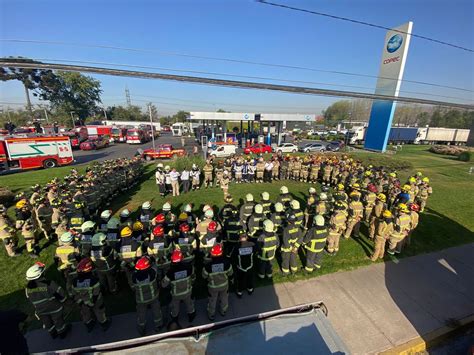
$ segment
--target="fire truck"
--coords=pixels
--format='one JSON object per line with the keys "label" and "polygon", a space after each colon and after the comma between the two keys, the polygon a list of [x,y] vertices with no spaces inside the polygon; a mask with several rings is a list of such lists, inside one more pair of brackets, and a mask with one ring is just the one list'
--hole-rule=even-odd
{"label": "fire truck", "polygon": [[143,157],[148,161],[155,159],[170,159],[176,157],[181,157],[186,155],[186,151],[183,149],[174,149],[172,145],[168,144],[163,144],[156,147],[156,149],[151,148],[143,150]]}
{"label": "fire truck", "polygon": [[54,137],[7,137],[0,138],[0,171],[11,170],[23,170],[37,168],[51,168],[70,164],[74,162],[71,144],[69,137],[60,136]]}

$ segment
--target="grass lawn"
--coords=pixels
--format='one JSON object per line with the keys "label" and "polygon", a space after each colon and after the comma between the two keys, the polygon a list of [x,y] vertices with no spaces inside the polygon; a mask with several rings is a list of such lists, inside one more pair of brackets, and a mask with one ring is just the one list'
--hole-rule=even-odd
{"label": "grass lawn", "polygon": [[[356,157],[376,165],[380,159],[393,166],[406,166],[411,168],[399,172],[403,179],[417,170],[430,177],[434,192],[428,203],[428,208],[421,216],[419,225],[412,239],[412,245],[403,253],[402,257],[429,252],[474,241],[474,220],[473,216],[474,196],[474,177],[467,172],[472,164],[461,162],[451,157],[429,153],[426,146],[405,146],[402,151],[393,156],[365,152],[353,153]],[[154,208],[160,208],[165,200],[170,201],[176,210],[186,203],[192,202],[195,206],[196,211],[205,204],[211,204],[219,207],[223,205],[221,190],[216,188],[204,189],[174,198],[172,197],[160,198],[154,180],[154,163],[146,168],[141,184],[134,190],[120,196],[113,202],[112,208],[115,212],[126,206],[132,210],[136,210],[144,200],[152,200]],[[26,254],[16,258],[7,258],[5,251],[0,251],[0,272],[2,279],[0,286],[0,309],[20,308],[32,312],[24,296],[25,272],[33,261]],[[276,273],[273,282],[291,281],[344,270],[349,270],[371,263],[367,256],[372,250],[372,243],[364,237],[357,241],[352,239],[341,241],[341,249],[336,257],[325,256],[322,269],[317,274],[311,275],[299,274],[288,278]],[[273,199],[277,197],[280,186],[286,185],[296,198],[303,202],[310,184],[287,181],[260,184],[231,184],[229,191],[238,203],[249,192],[253,193],[258,202],[260,192],[268,191]],[[43,183],[56,176],[61,177],[71,169],[66,167],[49,170],[42,170],[0,177],[0,185],[4,185],[16,192],[27,188],[36,183]],[[134,311],[131,293],[121,280],[122,287],[119,296],[107,297],[107,309],[112,314]],[[58,279],[58,273],[52,263],[55,245],[46,245],[44,240],[40,242],[43,247],[40,260],[50,265],[47,275]],[[205,297],[205,289],[202,281],[198,280],[196,297]],[[361,230],[364,235],[368,231],[364,225]],[[385,258],[390,261],[390,255]],[[23,246],[22,239],[19,246]],[[182,165],[183,161],[176,164]]]}

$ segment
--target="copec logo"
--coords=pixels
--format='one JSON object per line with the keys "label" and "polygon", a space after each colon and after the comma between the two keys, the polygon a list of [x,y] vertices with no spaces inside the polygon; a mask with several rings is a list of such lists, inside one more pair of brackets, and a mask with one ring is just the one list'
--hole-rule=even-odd
{"label": "copec logo", "polygon": [[393,53],[399,49],[403,42],[403,37],[399,34],[395,34],[397,35],[393,35],[389,40],[387,44],[387,50],[389,53]]}

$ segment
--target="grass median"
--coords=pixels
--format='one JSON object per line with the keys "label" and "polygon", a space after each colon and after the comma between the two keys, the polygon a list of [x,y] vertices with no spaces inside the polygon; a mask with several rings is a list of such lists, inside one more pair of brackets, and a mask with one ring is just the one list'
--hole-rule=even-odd
{"label": "grass median", "polygon": [[[398,170],[403,179],[416,171],[420,171],[430,178],[434,191],[428,202],[428,209],[420,216],[420,223],[412,238],[412,244],[400,257],[409,256],[438,250],[474,241],[474,218],[472,218],[474,202],[474,176],[468,173],[470,164],[445,156],[436,155],[429,152],[427,146],[406,146],[395,155],[383,155],[366,152],[350,153],[368,164],[390,166]],[[154,178],[154,163],[147,166],[140,185],[115,199],[110,207],[116,212],[125,207],[135,211],[145,200],[151,200],[154,208],[159,209],[165,201],[171,201],[174,210],[180,209],[183,204],[190,202],[194,204],[196,212],[205,204],[210,204],[220,208],[224,204],[222,190],[218,188],[203,189],[185,194],[178,197],[160,197]],[[368,256],[372,250],[372,242],[366,239],[367,229],[364,225],[360,230],[364,236],[358,240],[342,240],[340,252],[334,257],[324,256],[322,269],[316,273],[308,275],[301,272],[295,276],[285,277],[276,272],[273,282],[291,281],[314,277],[324,274],[352,269],[371,264]],[[32,314],[32,310],[24,297],[25,273],[33,261],[24,252],[22,256],[9,259],[3,249],[0,253],[0,272],[2,279],[0,286],[0,309],[20,308]],[[270,192],[271,199],[275,200],[282,185],[286,185],[292,194],[304,204],[310,184],[287,181],[276,181],[272,183],[255,184],[231,184],[229,190],[236,203],[242,203],[245,194],[251,192],[258,202],[262,191]],[[70,167],[42,170],[9,175],[0,177],[0,185],[9,187],[16,193],[37,183],[42,184],[56,177],[61,177],[68,173]],[[134,311],[134,305],[131,292],[121,279],[121,290],[118,296],[107,296],[107,309],[110,314],[115,314]],[[52,263],[56,245],[49,245],[43,240],[39,243],[43,247],[39,260],[48,264],[47,276],[60,280],[59,274]],[[191,157],[168,162],[181,170],[185,165],[189,168],[192,163],[203,163],[199,157]],[[205,284],[200,280],[196,287],[196,297],[206,297]],[[77,166],[78,171],[83,171],[86,166]],[[20,237],[20,247],[23,247],[23,241]],[[389,260],[393,257],[387,256],[385,260]],[[274,267],[278,268],[276,261]]]}

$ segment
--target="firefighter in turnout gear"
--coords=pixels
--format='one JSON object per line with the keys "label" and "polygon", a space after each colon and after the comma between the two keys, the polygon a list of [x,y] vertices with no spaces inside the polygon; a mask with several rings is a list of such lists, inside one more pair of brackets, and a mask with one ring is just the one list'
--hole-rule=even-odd
{"label": "firefighter in turnout gear", "polygon": [[263,192],[261,195],[262,199],[261,204],[263,209],[263,213],[267,218],[270,216],[271,212],[271,205],[273,204],[270,200],[270,196],[268,192]]}
{"label": "firefighter in turnout gear", "polygon": [[419,188],[418,193],[415,200],[420,207],[420,212],[423,212],[425,208],[427,201],[428,197],[432,194],[433,191],[431,186],[429,185],[429,181],[430,182],[428,177],[423,177],[422,179],[422,183]]}
{"label": "firefighter in turnout gear", "polygon": [[116,273],[116,253],[114,249],[107,245],[107,236],[103,233],[96,233],[92,239],[91,260],[93,261],[99,281],[103,290],[107,290],[113,294],[117,292]]}
{"label": "firefighter in turnout gear", "polygon": [[81,232],[78,236],[80,248],[81,255],[84,256],[90,256],[90,251],[92,247],[92,238],[95,233],[96,225],[93,221],[87,221],[82,224],[81,228]]}
{"label": "firefighter in turnout gear", "polygon": [[241,233],[245,231],[245,226],[242,222],[239,217],[236,209],[232,211],[232,215],[226,221],[223,228],[226,234],[224,240],[224,244],[225,256],[230,257],[236,245],[239,241],[239,237]]}
{"label": "firefighter in turnout gear", "polygon": [[136,259],[142,256],[142,251],[140,243],[131,238],[132,234],[132,229],[126,225],[120,232],[120,242],[118,245],[118,258],[119,256],[121,270],[125,273],[128,282],[130,285],[132,272],[134,268]]}
{"label": "firefighter in turnout gear", "polygon": [[397,214],[394,218],[394,222],[393,231],[390,237],[389,242],[389,249],[387,252],[392,255],[396,253],[401,253],[402,243],[404,239],[410,230],[411,218],[410,218],[408,206],[402,203],[397,206]]}
{"label": "firefighter in turnout gear", "polygon": [[111,246],[115,250],[120,241],[119,239],[120,233],[120,222],[118,218],[114,217],[112,217],[107,223],[106,238],[107,236],[107,245]]}
{"label": "firefighter in turnout gear", "polygon": [[36,209],[36,215],[39,229],[43,232],[45,238],[49,240],[52,236],[52,217],[53,211],[46,198],[42,198],[36,201],[40,203]]}
{"label": "firefighter in turnout gear", "polygon": [[80,252],[78,247],[76,246],[73,234],[69,232],[61,234],[60,239],[61,245],[56,248],[54,259],[59,271],[62,273],[67,281],[70,273],[73,272],[80,257]]}
{"label": "firefighter in turnout gear", "polygon": [[235,271],[236,289],[236,293],[239,298],[241,298],[243,294],[243,290],[246,288],[249,295],[253,294],[254,288],[254,256],[256,247],[254,242],[248,241],[247,235],[242,232],[239,237],[239,241],[237,245],[233,250],[232,259]]}
{"label": "firefighter in turnout gear", "polygon": [[339,242],[340,238],[346,227],[347,214],[346,209],[346,204],[340,200],[335,203],[335,210],[331,216],[329,223],[329,228],[328,243],[327,250],[330,255],[334,255],[338,252],[339,248]]}
{"label": "firefighter in turnout gear", "polygon": [[195,276],[192,262],[185,262],[181,250],[174,250],[171,256],[171,266],[161,283],[162,287],[165,288],[169,286],[171,287],[171,313],[172,321],[177,322],[181,300],[185,304],[189,322],[193,321],[196,314],[194,305],[194,301],[192,298],[192,288],[195,278]]}
{"label": "firefighter in turnout gear", "polygon": [[100,282],[93,274],[93,264],[90,258],[86,257],[80,261],[77,267],[77,277],[72,284],[72,294],[76,304],[80,307],[80,311],[82,320],[86,326],[88,332],[92,331],[96,320],[98,321],[104,331],[108,329],[110,325],[110,321],[105,314],[105,307],[102,293],[100,287]]}
{"label": "firefighter in turnout gear", "polygon": [[210,161],[208,160],[207,159],[206,163],[203,168],[204,176],[204,185],[207,189],[207,187],[212,187],[213,183],[213,171],[214,169]]}
{"label": "firefighter in turnout gear", "polygon": [[294,213],[290,213],[287,218],[288,225],[284,228],[283,233],[281,249],[282,263],[281,269],[285,275],[289,275],[291,270],[291,273],[296,273],[298,270],[297,264],[297,260],[298,250],[303,241],[303,231],[299,224],[297,224],[297,218]]}
{"label": "firefighter in turnout gear", "polygon": [[259,263],[258,268],[258,278],[263,279],[266,277],[271,279],[273,277],[273,273],[272,262],[276,255],[276,251],[280,244],[279,239],[275,232],[275,226],[271,220],[265,220],[263,223],[263,233],[261,233],[257,240],[258,254]]}
{"label": "firefighter in turnout gear", "polygon": [[376,223],[377,219],[381,217],[382,213],[387,207],[386,202],[386,198],[385,194],[381,193],[380,192],[377,196],[375,204],[373,209],[372,210],[369,225],[369,237],[370,239],[374,239],[376,228]]}
{"label": "firefighter in turnout gear", "polygon": [[265,164],[263,160],[263,158],[259,158],[258,162],[256,166],[256,182],[259,183],[263,183],[264,176]]}
{"label": "firefighter in turnout gear", "polygon": [[194,258],[194,251],[197,246],[197,240],[195,236],[195,231],[191,229],[190,225],[186,222],[179,225],[179,232],[176,237],[173,241],[173,246],[174,250],[179,250],[183,253],[184,261],[192,261]]}
{"label": "firefighter in turnout gear", "polygon": [[417,203],[413,203],[409,205],[410,213],[410,230],[407,235],[405,239],[405,245],[409,246],[411,243],[411,235],[418,225],[419,221],[419,215],[420,207]]}
{"label": "firefighter in turnout gear", "polygon": [[148,307],[150,307],[153,315],[154,327],[155,332],[158,332],[162,326],[162,319],[161,306],[159,300],[159,278],[157,270],[152,265],[150,258],[147,256],[143,256],[136,262],[135,269],[131,278],[132,282],[131,286],[135,293],[135,297],[137,314],[137,327],[139,334],[143,336],[145,334],[146,324],[146,312]]}
{"label": "firefighter in turnout gear", "polygon": [[83,211],[83,203],[79,201],[74,201],[74,209],[70,216],[69,224],[70,224],[71,229],[77,232],[80,232],[82,224],[85,222],[85,215]]}
{"label": "firefighter in turnout gear", "polygon": [[288,207],[290,203],[293,199],[289,192],[288,188],[286,186],[282,186],[280,189],[280,194],[277,200],[277,202],[283,203],[282,204],[286,207]]}
{"label": "firefighter in turnout gear", "polygon": [[201,235],[200,240],[200,250],[203,254],[205,259],[208,258],[209,253],[214,246],[218,244],[222,243],[221,231],[217,229],[217,225],[218,225],[216,221],[211,221],[207,227],[207,232],[203,235]]}
{"label": "firefighter in turnout gear", "polygon": [[30,301],[34,308],[36,317],[43,323],[43,327],[48,331],[50,335],[54,338],[59,335],[63,339],[71,327],[65,323],[64,316],[64,310],[63,305],[67,298],[64,290],[53,281],[44,278],[45,264],[37,262],[27,270],[26,275],[27,285],[25,290],[26,298]]}
{"label": "firefighter in turnout gear", "polygon": [[376,229],[375,236],[375,240],[374,251],[371,257],[372,262],[378,259],[383,259],[385,251],[385,245],[387,241],[393,232],[393,218],[392,213],[388,210],[384,210],[379,217],[377,217],[375,224],[376,224],[375,229]]}
{"label": "firefighter in turnout gear", "polygon": [[295,225],[303,227],[304,219],[305,219],[304,214],[305,213],[301,210],[299,201],[295,200],[292,200],[290,203],[290,207],[291,209],[289,213],[289,214],[293,214],[295,217],[296,218]]}
{"label": "firefighter in turnout gear", "polygon": [[228,298],[229,280],[233,273],[233,269],[228,259],[224,257],[223,252],[222,244],[217,244],[212,247],[210,254],[212,259],[204,265],[202,272],[202,278],[208,280],[208,288],[209,298],[207,310],[208,312],[208,317],[212,322],[215,318],[215,314],[217,303],[218,301],[220,304],[219,312],[224,317],[228,308]]}
{"label": "firefighter in turnout gear", "polygon": [[153,228],[150,238],[144,243],[144,248],[149,256],[154,260],[156,264],[159,271],[164,274],[169,269],[170,265],[170,257],[172,249],[172,244],[169,236],[165,234],[165,229],[163,225],[158,225]]}
{"label": "firefighter in turnout gear", "polygon": [[303,240],[303,243],[306,250],[306,257],[305,270],[308,272],[312,272],[314,268],[319,269],[321,268],[323,252],[326,245],[327,238],[329,233],[328,229],[325,225],[325,218],[321,215],[315,215],[314,218],[314,226],[309,229],[306,234]]}
{"label": "firefighter in turnout gear", "polygon": [[220,212],[220,220],[221,220],[224,225],[226,221],[226,220],[232,216],[233,215],[233,211],[237,211],[237,207],[232,203],[233,199],[231,195],[226,195],[228,196],[225,196],[224,200],[226,203],[222,208]]}
{"label": "firefighter in turnout gear", "polygon": [[99,219],[98,225],[97,232],[105,233],[106,234],[108,229],[107,226],[108,223],[112,216],[112,211],[110,210],[105,210],[101,212]]}
{"label": "firefighter in turnout gear", "polygon": [[141,212],[139,217],[139,221],[143,224],[144,231],[147,233],[151,232],[150,231],[150,222],[153,217],[153,212],[151,208],[151,203],[150,201],[146,201],[142,204],[141,208]]}
{"label": "firefighter in turnout gear", "polygon": [[20,255],[16,253],[16,249],[18,242],[16,235],[16,231],[14,227],[14,223],[10,220],[6,213],[7,211],[4,205],[0,205],[0,237],[5,247],[8,256],[13,257]]}
{"label": "firefighter in turnout gear", "polygon": [[274,205],[274,210],[276,211],[272,213],[269,219],[273,222],[275,230],[279,235],[281,234],[284,224],[286,220],[284,210],[284,206],[282,203],[278,202]]}
{"label": "firefighter in turnout gear", "polygon": [[247,222],[247,229],[250,240],[255,240],[260,234],[263,228],[263,221],[265,220],[265,216],[263,213],[263,208],[261,204],[257,204],[254,208],[254,212],[249,218]]}
{"label": "firefighter in turnout gear", "polygon": [[317,203],[315,212],[319,215],[323,215],[325,218],[330,212],[330,211],[328,207],[327,196],[328,195],[324,192],[322,192],[321,194],[320,192],[319,200]]}
{"label": "firefighter in turnout gear", "polygon": [[363,216],[363,206],[360,200],[360,194],[352,192],[350,195],[351,201],[349,204],[347,226],[346,225],[345,236],[344,234],[345,239],[349,239],[352,233],[354,237],[358,238],[359,234],[360,222]]}
{"label": "firefighter in turnout gear", "polygon": [[377,195],[376,196],[377,188],[374,184],[369,184],[367,187],[367,191],[364,196],[364,202],[363,200],[364,208],[364,219],[368,224],[370,221],[370,217],[375,204]]}
{"label": "firefighter in turnout gear", "polygon": [[250,194],[247,194],[245,198],[245,202],[240,208],[240,210],[239,215],[242,222],[246,224],[248,219],[252,214],[253,213],[255,204],[253,195],[249,193]]}

